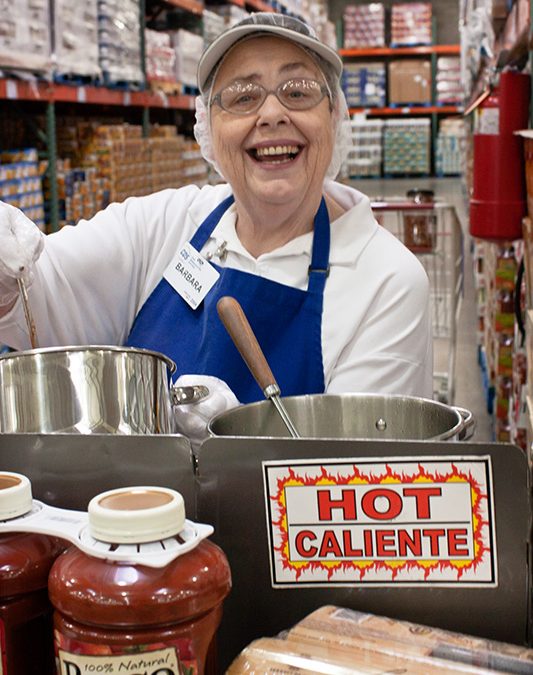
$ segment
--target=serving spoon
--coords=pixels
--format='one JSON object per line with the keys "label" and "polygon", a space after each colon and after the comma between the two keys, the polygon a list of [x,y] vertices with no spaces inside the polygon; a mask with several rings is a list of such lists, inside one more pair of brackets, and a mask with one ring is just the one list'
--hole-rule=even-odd
{"label": "serving spoon", "polygon": [[254,378],[260,387],[266,399],[271,400],[292,438],[299,438],[300,436],[285,407],[280,397],[280,389],[254,333],[241,306],[235,298],[228,296],[223,296],[217,303],[217,311],[222,322]]}
{"label": "serving spoon", "polygon": [[[38,343],[35,325],[30,307],[26,285],[22,277],[18,277],[17,280],[19,291],[22,302],[30,340],[31,348],[34,349],[38,348]],[[21,272],[24,271],[22,267]]]}

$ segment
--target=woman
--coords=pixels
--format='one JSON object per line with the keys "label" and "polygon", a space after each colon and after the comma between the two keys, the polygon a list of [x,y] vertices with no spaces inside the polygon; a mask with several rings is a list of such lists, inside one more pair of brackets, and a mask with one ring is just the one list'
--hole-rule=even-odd
{"label": "woman", "polygon": [[[212,162],[228,183],[200,188],[190,186],[113,204],[93,218],[43,238],[21,213],[5,205],[0,218],[0,340],[16,348],[29,347],[15,278],[22,273],[31,284],[30,297],[41,345],[74,344],[123,344],[160,350],[176,361],[178,374],[195,373],[219,378],[209,382],[219,395],[180,412],[182,430],[190,436],[202,437],[208,417],[229,405],[244,402],[262,399],[262,394],[217,318],[216,301],[223,295],[234,295],[242,304],[284,394],[359,391],[432,396],[432,359],[427,276],[418,261],[400,242],[376,223],[367,198],[352,188],[334,183],[345,146],[346,105],[338,83],[343,64],[335,52],[318,41],[304,23],[283,15],[257,14],[225,32],[208,47],[199,63],[196,136],[207,159]],[[181,384],[201,379],[192,375],[180,378]]]}

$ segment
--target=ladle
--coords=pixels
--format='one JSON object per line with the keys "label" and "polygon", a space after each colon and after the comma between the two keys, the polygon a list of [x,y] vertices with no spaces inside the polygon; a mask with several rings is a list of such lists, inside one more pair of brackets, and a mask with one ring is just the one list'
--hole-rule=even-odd
{"label": "ladle", "polygon": [[38,344],[35,325],[30,308],[27,290],[24,280],[18,276],[17,281],[22,302],[30,340],[31,348],[34,349],[38,348]]}
{"label": "ladle", "polygon": [[293,438],[299,438],[300,435],[289,416],[280,396],[280,389],[254,333],[239,303],[233,297],[224,296],[217,302],[217,311],[222,322],[250,371],[263,392],[265,398],[271,400],[289,432]]}

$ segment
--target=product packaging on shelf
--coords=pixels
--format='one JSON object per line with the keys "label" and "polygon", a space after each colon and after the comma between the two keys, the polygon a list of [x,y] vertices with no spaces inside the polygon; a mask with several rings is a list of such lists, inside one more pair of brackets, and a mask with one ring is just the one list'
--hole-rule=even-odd
{"label": "product packaging on shelf", "polygon": [[374,675],[385,672],[407,672],[413,675],[464,673],[479,674],[490,672],[529,672],[533,664],[533,650],[517,646],[371,614],[332,606],[324,606],[315,611],[278,638],[258,639],[245,648],[228,669],[228,675],[239,675],[250,672],[260,672],[264,675],[296,672],[307,673],[325,672],[332,673],[343,673],[353,670],[364,675]]}
{"label": "product packaging on shelf", "polygon": [[382,3],[373,2],[369,4],[359,5],[345,5],[343,14],[344,36],[343,48],[360,48],[385,47],[385,9]]}
{"label": "product packaging on shelf", "polygon": [[404,118],[402,119],[390,119],[385,121],[384,132],[384,171],[385,175],[404,174],[427,174],[430,170],[430,120],[425,118]]}
{"label": "product packaging on shelf", "polygon": [[425,59],[415,59],[411,60],[394,60],[389,62],[388,70],[389,78],[388,88],[390,104],[427,104],[431,103],[431,64],[429,60]]}
{"label": "product packaging on shelf", "polygon": [[172,44],[176,55],[175,66],[175,75],[177,81],[189,87],[196,88],[197,83],[196,79],[198,64],[204,49],[204,41],[203,37],[184,29],[170,32]]}
{"label": "product packaging on shelf", "polygon": [[17,0],[17,2],[6,2],[1,4],[2,14],[0,20],[0,70],[21,70],[49,74],[51,70],[51,43],[48,0]]}
{"label": "product packaging on shelf", "polygon": [[127,84],[134,86],[140,85],[143,81],[143,75],[141,65],[140,30],[140,5],[138,0],[98,0],[98,34],[100,67],[105,84],[112,86],[121,86]]}
{"label": "product packaging on shelf", "polygon": [[52,17],[54,29],[53,50],[54,74],[58,77],[80,76],[97,80],[100,75],[98,44],[98,23],[97,0],[83,0],[83,4],[73,3],[69,0],[55,0],[52,4]]}
{"label": "product packaging on shelf", "polygon": [[383,149],[383,120],[374,118],[366,119],[361,116],[351,121],[352,143],[342,169],[342,174],[351,177],[361,177],[368,176],[377,177],[381,176]]}
{"label": "product packaging on shelf", "polygon": [[391,46],[404,46],[427,45],[432,44],[432,4],[429,2],[412,2],[410,3],[393,3],[391,10]]}
{"label": "product packaging on shelf", "polygon": [[176,83],[175,72],[175,53],[171,43],[170,35],[164,32],[145,29],[146,70],[146,75],[148,82],[153,83],[163,82],[164,83]]}
{"label": "product packaging on shelf", "polygon": [[0,199],[20,209],[37,225],[43,230],[45,226],[44,201],[40,170],[37,150],[33,148],[24,148],[26,149],[4,151],[0,152]]}
{"label": "product packaging on shelf", "polygon": [[348,63],[344,66],[342,78],[342,85],[348,107],[382,107],[386,105],[386,75],[384,63],[372,63],[368,62],[359,64],[355,63]]}

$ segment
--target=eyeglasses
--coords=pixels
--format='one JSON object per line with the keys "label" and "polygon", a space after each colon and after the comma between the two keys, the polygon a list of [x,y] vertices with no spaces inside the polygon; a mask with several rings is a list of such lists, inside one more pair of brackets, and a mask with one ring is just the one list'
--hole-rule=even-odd
{"label": "eyeglasses", "polygon": [[329,90],[327,86],[313,79],[301,78],[293,78],[281,83],[275,90],[267,90],[258,83],[238,81],[224,88],[212,98],[211,105],[216,104],[229,113],[240,115],[245,115],[253,113],[259,109],[270,94],[274,94],[280,103],[289,110],[308,110],[319,104],[325,96],[329,96]]}

